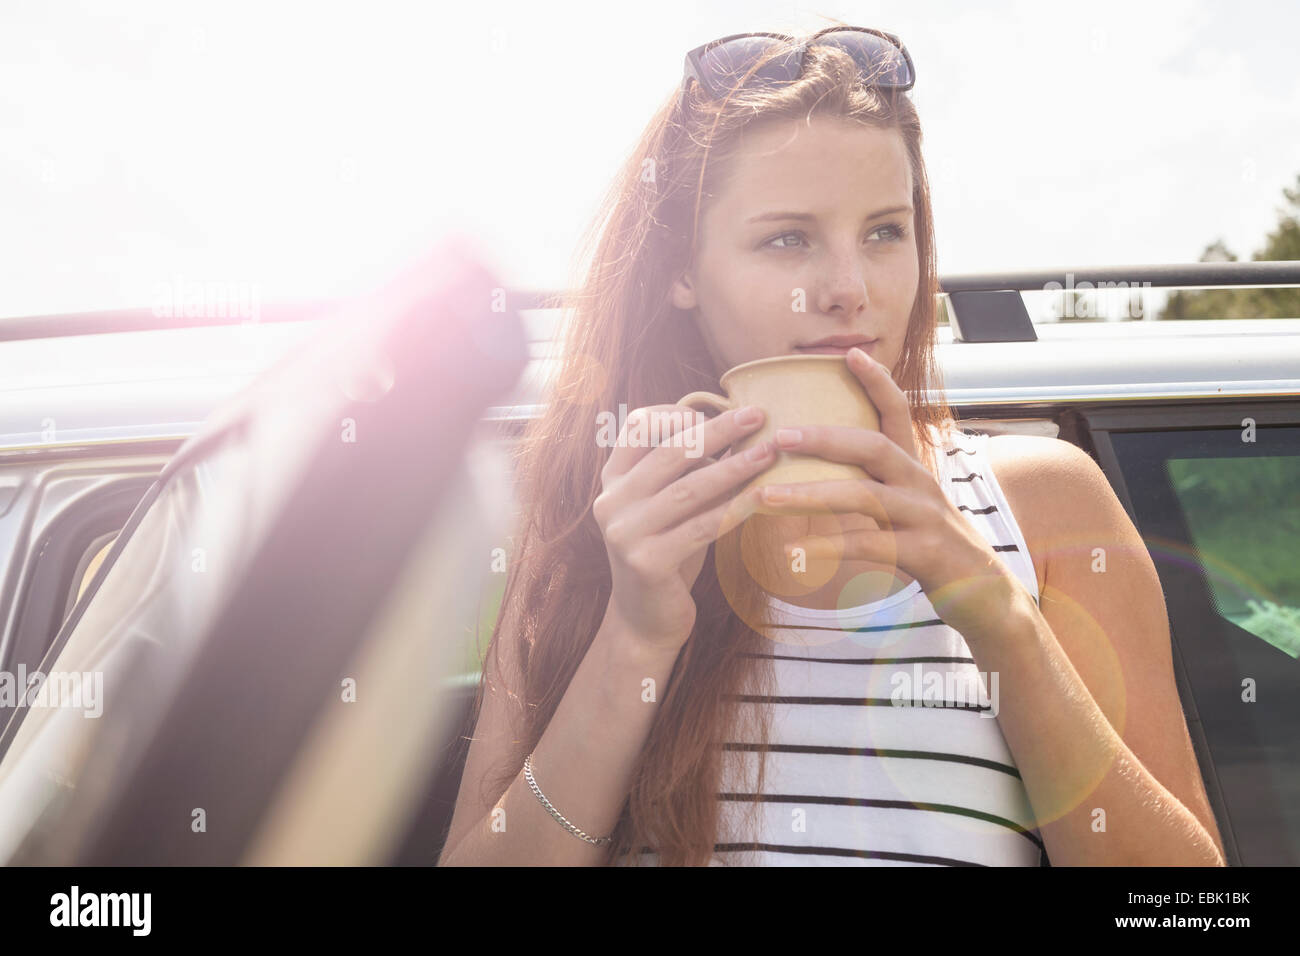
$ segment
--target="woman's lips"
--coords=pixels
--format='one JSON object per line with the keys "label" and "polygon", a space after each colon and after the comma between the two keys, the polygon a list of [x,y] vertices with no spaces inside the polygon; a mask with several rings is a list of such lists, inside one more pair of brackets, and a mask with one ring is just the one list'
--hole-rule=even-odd
{"label": "woman's lips", "polygon": [[859,348],[871,356],[875,347],[876,341],[859,343],[853,346],[796,346],[795,351],[804,354],[826,354],[845,355],[852,348]]}

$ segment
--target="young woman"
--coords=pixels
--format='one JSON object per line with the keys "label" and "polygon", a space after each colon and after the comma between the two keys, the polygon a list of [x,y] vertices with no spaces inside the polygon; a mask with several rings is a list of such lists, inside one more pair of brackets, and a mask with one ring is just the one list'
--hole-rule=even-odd
{"label": "young woman", "polygon": [[[653,117],[588,236],[558,381],[525,437],[517,471],[522,521],[473,719],[475,731],[441,864],[908,865],[1223,864],[1222,850],[1175,691],[1162,591],[1141,540],[1092,459],[1063,440],[978,435],[955,428],[933,359],[938,293],[929,197],[908,54],[893,36],[841,26],[800,41],[756,34],[722,39],[691,52],[682,89]],[[762,424],[762,409],[705,417],[673,404],[691,390],[719,391],[719,374],[744,361],[811,351],[825,340],[868,345],[836,348],[881,414],[881,432],[809,426],[784,447],[864,467],[869,480],[799,484],[764,500],[770,508],[815,509],[812,516],[755,513],[761,498],[741,489],[782,451],[768,442],[754,455],[729,455],[730,445]],[[599,415],[634,408],[615,446],[597,440]],[[637,416],[677,441],[629,442]]]}

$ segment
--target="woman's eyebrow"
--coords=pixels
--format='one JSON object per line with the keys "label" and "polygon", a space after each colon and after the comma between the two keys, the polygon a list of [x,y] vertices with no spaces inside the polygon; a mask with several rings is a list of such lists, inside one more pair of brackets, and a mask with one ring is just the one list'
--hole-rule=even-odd
{"label": "woman's eyebrow", "polygon": [[[813,213],[788,211],[775,211],[756,215],[746,220],[746,224],[759,222],[781,220],[806,221],[816,221],[817,217]],[[898,205],[878,210],[867,217],[868,220],[895,213],[903,212],[912,213],[914,208],[910,205]]]}

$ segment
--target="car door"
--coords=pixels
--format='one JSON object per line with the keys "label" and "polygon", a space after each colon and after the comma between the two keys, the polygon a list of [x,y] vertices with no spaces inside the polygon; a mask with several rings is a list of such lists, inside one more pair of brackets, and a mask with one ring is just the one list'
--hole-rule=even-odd
{"label": "car door", "polygon": [[1166,595],[1179,691],[1231,865],[1300,865],[1300,404],[1292,397],[1239,402],[1187,403],[1166,407],[1096,410],[1085,413],[1101,463],[1148,545]]}
{"label": "car door", "polygon": [[472,439],[483,407],[512,388],[528,357],[517,313],[493,311],[495,281],[454,239],[441,245],[376,295],[352,303],[321,331],[314,346],[265,376],[219,412],[167,463],[146,506],[137,509],[99,586],[65,624],[43,662],[46,671],[102,681],[101,713],[92,719],[70,707],[35,709],[6,729],[0,772],[0,857],[12,863],[152,864],[316,861],[322,847],[334,862],[382,862],[407,831],[436,768],[447,708],[439,680],[459,667],[463,625],[474,616],[466,585],[504,534],[491,512],[488,476],[501,470]]}

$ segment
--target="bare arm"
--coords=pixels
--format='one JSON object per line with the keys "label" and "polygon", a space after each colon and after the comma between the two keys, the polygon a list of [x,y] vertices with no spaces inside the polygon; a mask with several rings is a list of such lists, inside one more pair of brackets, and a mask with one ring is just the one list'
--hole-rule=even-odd
{"label": "bare arm", "polygon": [[[664,695],[677,652],[648,649],[634,639],[616,614],[609,611],[533,753],[532,770],[539,787],[560,813],[592,837],[608,836],[621,814],[636,765]],[[521,769],[495,805],[483,807],[476,798],[482,773],[500,759],[507,734],[503,704],[489,692],[472,744],[446,849],[439,861],[439,866],[548,865],[602,865],[607,851],[575,836],[554,819],[530,789]],[[644,700],[642,681],[653,678],[655,701]],[[504,809],[503,826],[492,818],[495,806]]]}
{"label": "bare arm", "polygon": [[[532,764],[536,782],[553,806],[573,824],[595,838],[607,836],[617,823],[677,656],[693,630],[696,610],[690,591],[701,571],[709,545],[749,515],[757,505],[756,490],[737,495],[736,489],[769,465],[775,451],[767,441],[742,455],[709,458],[763,422],[761,409],[749,417],[732,412],[701,422],[698,413],[676,405],[639,409],[628,418],[667,416],[668,433],[699,441],[640,444],[627,441],[627,425],[602,472],[602,489],[591,510],[604,538],[611,567],[612,589],[605,617],[535,749]],[[599,865],[607,852],[568,831],[539,801],[518,767],[513,781],[491,806],[479,799],[480,782],[512,752],[507,707],[489,688],[470,749],[442,865]],[[521,687],[519,664],[509,658],[514,643],[506,639],[498,649],[509,679],[495,684]],[[513,624],[504,620],[498,638],[513,632]]]}

